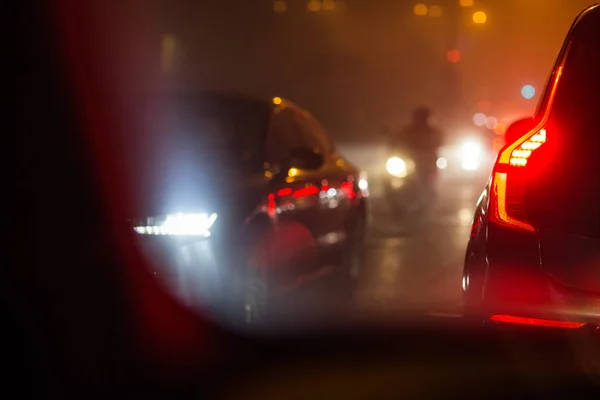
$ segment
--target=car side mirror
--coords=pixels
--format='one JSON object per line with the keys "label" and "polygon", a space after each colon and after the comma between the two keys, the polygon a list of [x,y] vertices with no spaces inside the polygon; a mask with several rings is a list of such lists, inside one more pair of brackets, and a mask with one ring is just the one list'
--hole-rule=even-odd
{"label": "car side mirror", "polygon": [[299,147],[300,148],[292,148],[289,153],[289,160],[288,158],[289,167],[294,167],[300,169],[314,170],[319,168],[324,164],[324,159],[322,155],[313,151],[312,149]]}
{"label": "car side mirror", "polygon": [[513,143],[534,128],[536,124],[534,118],[529,117],[527,118],[519,119],[511,124],[507,129],[505,133],[505,142],[508,144]]}

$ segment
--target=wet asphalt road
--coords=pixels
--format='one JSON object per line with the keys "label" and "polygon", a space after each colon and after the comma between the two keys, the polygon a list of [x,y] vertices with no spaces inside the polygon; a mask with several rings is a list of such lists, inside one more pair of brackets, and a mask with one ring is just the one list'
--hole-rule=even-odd
{"label": "wet asphalt road", "polygon": [[[338,318],[343,321],[348,317],[373,320],[430,315],[448,317],[460,316],[462,295],[461,282],[463,262],[475,204],[485,184],[486,175],[470,176],[466,173],[456,176],[442,173],[437,181],[435,191],[436,195],[430,206],[419,212],[414,211],[402,216],[397,215],[390,206],[389,201],[374,181],[370,188],[368,226],[365,261],[356,287],[339,291],[339,275],[333,274],[330,279],[323,280],[285,299],[279,299],[285,324],[291,320],[293,326],[308,327],[337,322]],[[193,266],[207,264],[194,259],[186,261],[192,248],[185,246],[179,249],[185,262],[174,266],[170,274],[176,278],[169,284],[160,274],[156,276],[177,299],[202,313],[206,312],[206,302],[203,283],[214,282],[207,274],[211,272],[202,267],[202,272]],[[193,251],[202,254],[211,254],[198,247],[203,243],[193,245]]]}
{"label": "wet asphalt road", "polygon": [[387,199],[375,192],[370,199],[370,224],[367,244],[367,257],[353,305],[356,312],[372,315],[412,313],[451,316],[459,315],[461,310],[461,283],[462,267],[475,203],[485,183],[485,177],[450,177],[442,175],[436,185],[436,198],[429,208],[421,212],[414,212],[398,218],[390,208]]}

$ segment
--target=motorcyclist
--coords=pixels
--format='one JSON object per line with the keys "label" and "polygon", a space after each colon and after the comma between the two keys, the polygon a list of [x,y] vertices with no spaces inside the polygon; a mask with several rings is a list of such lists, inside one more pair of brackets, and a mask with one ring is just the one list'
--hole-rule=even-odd
{"label": "motorcyclist", "polygon": [[443,139],[442,131],[431,125],[430,121],[432,112],[428,107],[418,107],[413,112],[410,124],[401,129],[392,138],[392,147],[398,146],[412,150],[417,156],[417,169],[431,177],[437,171],[436,162]]}

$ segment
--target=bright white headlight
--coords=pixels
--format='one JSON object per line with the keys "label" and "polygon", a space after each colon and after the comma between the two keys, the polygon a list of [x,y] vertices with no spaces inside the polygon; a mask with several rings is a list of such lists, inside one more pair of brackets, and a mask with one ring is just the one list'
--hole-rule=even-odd
{"label": "bright white headlight", "polygon": [[134,226],[134,231],[139,234],[148,235],[173,235],[210,237],[210,229],[214,224],[217,218],[216,212],[211,214],[205,213],[178,213],[168,215],[160,222],[146,225]]}
{"label": "bright white headlight", "polygon": [[481,163],[482,153],[482,148],[480,144],[475,142],[467,142],[462,145],[460,149],[460,160],[461,166],[464,170],[468,170],[473,171],[479,169]]}
{"label": "bright white headlight", "polygon": [[386,164],[386,168],[389,174],[399,178],[404,178],[407,174],[407,167],[406,163],[402,158],[398,157],[392,157],[387,160]]}

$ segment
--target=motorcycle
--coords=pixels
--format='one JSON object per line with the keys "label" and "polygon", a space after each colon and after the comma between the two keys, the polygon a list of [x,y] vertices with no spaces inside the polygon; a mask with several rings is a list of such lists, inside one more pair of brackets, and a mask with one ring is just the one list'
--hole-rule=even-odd
{"label": "motorcycle", "polygon": [[437,177],[438,168],[436,164],[437,156],[430,153],[404,147],[406,148],[394,148],[386,162],[386,167],[387,175],[384,184],[385,195],[393,211],[402,213],[416,211],[421,209],[429,204],[433,200],[435,192],[435,184]]}

